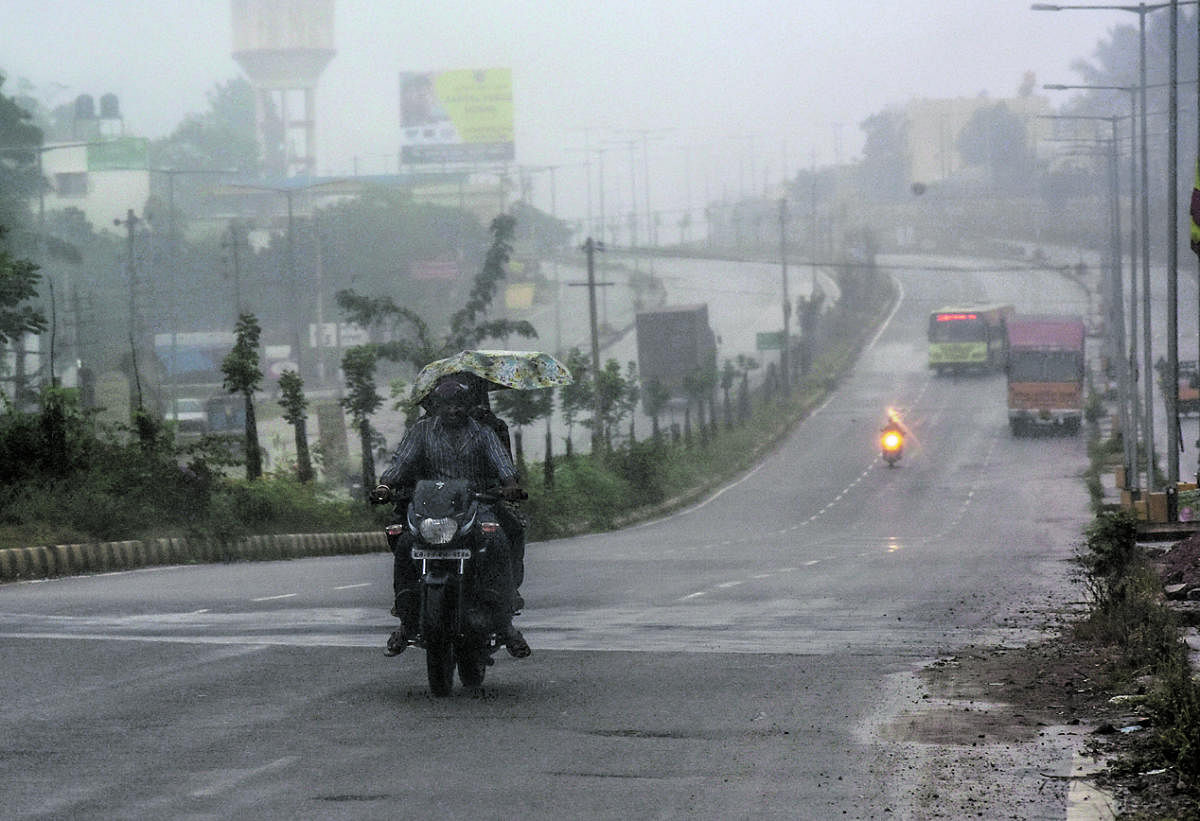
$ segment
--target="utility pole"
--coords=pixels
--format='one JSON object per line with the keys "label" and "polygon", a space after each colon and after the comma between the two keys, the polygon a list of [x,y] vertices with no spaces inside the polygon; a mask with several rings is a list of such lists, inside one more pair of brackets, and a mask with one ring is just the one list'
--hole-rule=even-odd
{"label": "utility pole", "polygon": [[129,290],[130,338],[131,346],[132,368],[137,394],[131,394],[131,405],[136,399],[136,407],[140,409],[143,405],[138,362],[138,349],[143,343],[142,339],[140,315],[137,306],[137,281],[134,251],[134,236],[136,227],[142,220],[136,216],[132,208],[129,208],[125,220],[117,218],[113,221],[115,226],[125,226],[127,234],[127,263]]}
{"label": "utility pole", "polygon": [[242,313],[242,303],[240,283],[240,247],[242,240],[242,225],[235,219],[230,222],[229,229],[229,238],[222,244],[231,250],[232,273],[234,287],[235,309],[235,321]]}
{"label": "utility pole", "polygon": [[593,373],[593,405],[592,454],[599,454],[600,436],[600,385],[599,378],[600,370],[598,320],[597,313],[596,288],[611,286],[614,282],[597,282],[595,278],[595,252],[604,250],[604,242],[596,242],[590,235],[585,241],[583,248],[587,257],[587,283],[568,283],[572,286],[586,286],[588,290],[592,369]]}
{"label": "utility pole", "polygon": [[786,232],[787,216],[787,200],[785,196],[779,200],[780,248],[782,284],[783,336],[780,357],[781,379],[782,392],[785,397],[790,396],[790,350],[790,318],[791,308],[788,285]]}

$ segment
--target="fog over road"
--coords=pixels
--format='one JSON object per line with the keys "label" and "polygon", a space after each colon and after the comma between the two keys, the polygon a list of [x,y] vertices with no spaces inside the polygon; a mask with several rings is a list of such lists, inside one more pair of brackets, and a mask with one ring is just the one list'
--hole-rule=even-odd
{"label": "fog over road", "polygon": [[[940,751],[883,731],[913,700],[915,670],[971,642],[1024,642],[1048,611],[1072,606],[1069,562],[1087,516],[1084,438],[1012,438],[1008,432],[1002,375],[935,379],[924,366],[927,311],[946,301],[1011,300],[1019,310],[1078,310],[1082,296],[1076,285],[1042,270],[945,271],[945,260],[888,258],[903,294],[896,312],[834,395],[761,464],[687,512],[618,532],[530,545],[522,627],[535,652],[527,661],[500,656],[481,691],[430,698],[421,651],[385,659],[391,561],[388,555],[160,569],[0,587],[0,780],[5,818],[748,818],[920,818],[913,801]],[[1046,761],[1026,762],[994,800],[1028,818],[1062,816],[1071,748],[1066,737],[1045,742]],[[914,434],[897,470],[878,460],[876,435],[886,406],[898,407]]]}

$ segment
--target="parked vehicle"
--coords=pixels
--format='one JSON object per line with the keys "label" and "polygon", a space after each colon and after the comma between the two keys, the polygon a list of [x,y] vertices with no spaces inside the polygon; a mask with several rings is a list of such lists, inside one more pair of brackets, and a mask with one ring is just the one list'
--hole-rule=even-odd
{"label": "parked vehicle", "polygon": [[698,371],[706,372],[716,367],[716,337],[709,323],[707,303],[695,304],[665,307],[654,311],[639,312],[636,316],[636,326],[639,376],[643,386],[657,380],[671,395],[677,398],[685,396],[684,379]]}
{"label": "parked vehicle", "polygon": [[1008,321],[1008,355],[1007,378],[1008,415],[1012,433],[1017,436],[1040,429],[1056,430],[1071,434],[1078,434],[1083,416],[1085,369],[1085,327],[1082,319],[1077,316],[1030,315],[1014,317]]}
{"label": "parked vehicle", "polygon": [[420,586],[419,633],[412,643],[425,650],[429,686],[433,696],[447,696],[452,691],[455,669],[463,686],[480,687],[493,654],[503,645],[499,643],[491,610],[481,597],[482,587],[478,578],[480,553],[495,541],[506,537],[489,505],[498,502],[501,497],[474,489],[466,480],[420,480],[416,485],[410,503],[401,511],[403,518],[387,527],[388,540],[394,550],[400,536],[407,529],[414,537],[410,558],[419,565]]}
{"label": "parked vehicle", "polygon": [[181,397],[175,399],[170,403],[171,407],[167,418],[177,423],[177,429],[180,434],[203,434],[208,432],[210,428],[208,416],[204,399],[195,397]]}

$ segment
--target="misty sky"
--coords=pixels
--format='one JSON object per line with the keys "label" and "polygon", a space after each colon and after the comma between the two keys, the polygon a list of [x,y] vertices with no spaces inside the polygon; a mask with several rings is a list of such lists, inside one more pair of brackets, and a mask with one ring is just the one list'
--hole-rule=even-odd
{"label": "misty sky", "polygon": [[[499,0],[416,2],[409,0],[337,0],[335,57],[318,86],[318,171],[333,174],[365,173],[397,171],[399,71],[504,67],[513,68],[518,164],[564,166],[556,173],[560,216],[582,216],[584,144],[612,146],[605,159],[614,208],[628,192],[628,135],[608,129],[665,129],[649,139],[652,206],[666,210],[774,184],[797,168],[851,160],[861,152],[860,122],[872,113],[915,97],[1012,96],[1026,71],[1036,72],[1037,84],[1078,82],[1070,62],[1087,57],[1115,25],[1136,25],[1137,15],[1113,11],[1032,12],[1025,0],[679,0]],[[3,91],[12,94],[23,77],[54,105],[80,94],[118,93],[129,134],[165,136],[190,112],[204,111],[206,91],[240,73],[231,53],[229,0],[1,0],[0,5],[0,68],[9,76]],[[548,185],[542,174],[535,204],[549,209]],[[641,153],[635,161],[637,198],[643,201]],[[692,169],[690,186],[681,182],[684,165]]]}

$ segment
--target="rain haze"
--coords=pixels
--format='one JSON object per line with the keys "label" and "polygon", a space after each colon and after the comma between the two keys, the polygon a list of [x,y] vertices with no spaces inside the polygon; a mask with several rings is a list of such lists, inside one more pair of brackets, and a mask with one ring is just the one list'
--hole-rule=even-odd
{"label": "rain haze", "polygon": [[[1088,58],[1114,25],[1135,23],[1133,16],[1102,13],[1038,14],[1023,0],[931,0],[860,3],[826,0],[785,3],[756,0],[735,4],[657,0],[592,4],[566,2],[395,3],[337,0],[334,33],[335,56],[322,74],[317,88],[317,170],[318,174],[395,173],[399,138],[399,72],[503,66],[512,69],[516,163],[529,166],[558,166],[559,214],[569,218],[582,217],[585,149],[610,146],[617,174],[621,141],[648,132],[653,208],[676,209],[690,200],[760,191],[803,168],[850,162],[862,151],[861,121],[876,112],[921,97],[1011,97],[1030,71],[1039,83],[1077,82],[1071,62]],[[56,106],[82,93],[119,95],[128,133],[153,138],[168,135],[188,114],[204,111],[208,91],[241,73],[232,53],[231,9],[228,0],[181,4],[150,0],[116,2],[8,0],[0,5],[0,63],[10,94],[22,78],[33,84],[37,98]],[[539,175],[535,199],[548,206],[546,175]]]}

